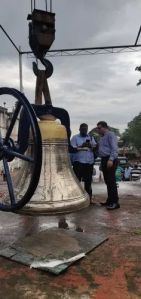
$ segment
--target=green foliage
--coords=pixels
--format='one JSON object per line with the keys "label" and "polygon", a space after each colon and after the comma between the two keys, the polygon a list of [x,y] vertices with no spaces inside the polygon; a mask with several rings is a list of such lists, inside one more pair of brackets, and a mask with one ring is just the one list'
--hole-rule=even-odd
{"label": "green foliage", "polygon": [[124,145],[128,145],[126,146],[132,145],[136,147],[140,152],[141,150],[141,111],[138,116],[135,117],[132,121],[128,123],[128,127],[125,131],[122,136],[122,138]]}
{"label": "green foliage", "polygon": [[119,138],[120,136],[120,134],[119,129],[111,127],[109,127],[110,131],[114,132]]}
{"label": "green foliage", "polygon": [[[100,137],[98,133],[97,128],[93,128],[89,133],[90,135],[94,137],[96,141],[98,141]],[[109,127],[110,131],[114,132],[119,138],[120,136],[120,134],[119,129],[111,127]]]}

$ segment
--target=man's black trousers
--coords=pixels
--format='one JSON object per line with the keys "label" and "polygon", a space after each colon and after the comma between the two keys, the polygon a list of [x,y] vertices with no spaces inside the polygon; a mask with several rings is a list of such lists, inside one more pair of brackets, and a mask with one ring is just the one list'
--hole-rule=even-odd
{"label": "man's black trousers", "polygon": [[117,202],[119,201],[118,194],[116,181],[115,174],[118,163],[118,161],[116,158],[113,162],[113,166],[111,168],[107,168],[107,161],[109,160],[109,156],[107,157],[103,157],[101,160],[101,169],[103,173],[105,183],[107,186],[107,194],[108,192],[107,204],[119,203]]}
{"label": "man's black trousers", "polygon": [[83,163],[78,162],[74,162],[73,167],[73,171],[74,169],[75,174],[79,181],[84,181],[84,187],[87,193],[89,194],[91,200],[92,194],[92,187],[91,187],[93,171],[93,164]]}

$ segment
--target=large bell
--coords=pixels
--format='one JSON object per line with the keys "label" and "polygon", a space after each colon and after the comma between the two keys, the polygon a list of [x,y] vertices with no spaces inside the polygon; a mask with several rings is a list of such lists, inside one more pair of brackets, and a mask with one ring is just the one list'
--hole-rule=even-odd
{"label": "large bell", "polygon": [[[89,201],[88,196],[83,189],[81,185],[78,181],[72,169],[68,151],[68,146],[67,135],[65,127],[56,121],[54,117],[50,115],[51,116],[45,116],[39,121],[39,125],[41,133],[42,139],[42,166],[40,178],[38,186],[35,193],[32,197],[28,204],[20,211],[20,213],[44,215],[49,214],[65,213],[74,211],[89,206]],[[30,169],[27,169],[27,176]]]}

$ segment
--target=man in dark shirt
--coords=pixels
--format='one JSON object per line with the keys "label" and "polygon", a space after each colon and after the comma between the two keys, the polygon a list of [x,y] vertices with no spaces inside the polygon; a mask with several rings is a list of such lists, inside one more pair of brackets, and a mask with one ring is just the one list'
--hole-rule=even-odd
{"label": "man in dark shirt", "polygon": [[99,148],[99,155],[101,158],[101,168],[103,173],[105,184],[106,182],[107,188],[108,197],[106,201],[106,202],[100,204],[103,206],[107,206],[105,207],[109,210],[120,208],[120,206],[118,202],[119,201],[115,174],[118,163],[118,151],[117,138],[115,134],[109,130],[107,123],[105,121],[101,121],[97,123],[97,128],[100,135]]}

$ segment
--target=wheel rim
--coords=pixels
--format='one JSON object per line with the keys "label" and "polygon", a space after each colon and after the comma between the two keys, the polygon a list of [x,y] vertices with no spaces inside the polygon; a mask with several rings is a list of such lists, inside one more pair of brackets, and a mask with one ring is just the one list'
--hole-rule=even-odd
{"label": "wheel rim", "polygon": [[[3,168],[3,172],[0,177],[1,179],[1,188],[2,192],[0,194],[0,210],[9,211],[14,211],[19,209],[23,207],[30,199],[34,193],[38,184],[41,169],[42,159],[41,137],[36,116],[32,107],[25,96],[17,90],[9,88],[4,87],[0,89],[0,96],[4,97],[8,97],[12,97],[16,103],[15,109],[12,113],[11,119],[9,124],[5,133],[1,131],[0,142],[0,161]],[[17,122],[19,124],[17,130]],[[11,165],[15,165],[12,169]],[[21,121],[23,117],[24,122]],[[9,104],[9,98],[8,99]]]}

